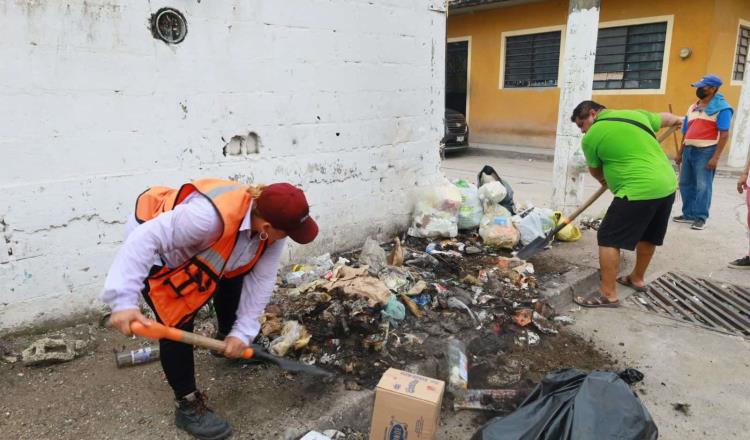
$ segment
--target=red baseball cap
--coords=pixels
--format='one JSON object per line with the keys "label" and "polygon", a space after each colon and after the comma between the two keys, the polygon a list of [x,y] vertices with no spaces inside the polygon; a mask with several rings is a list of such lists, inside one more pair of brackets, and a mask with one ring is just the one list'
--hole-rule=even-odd
{"label": "red baseball cap", "polygon": [[274,228],[282,230],[297,243],[304,244],[312,242],[318,234],[318,226],[309,214],[309,206],[302,190],[288,183],[276,183],[265,187],[256,202],[256,208],[261,217],[270,223]]}

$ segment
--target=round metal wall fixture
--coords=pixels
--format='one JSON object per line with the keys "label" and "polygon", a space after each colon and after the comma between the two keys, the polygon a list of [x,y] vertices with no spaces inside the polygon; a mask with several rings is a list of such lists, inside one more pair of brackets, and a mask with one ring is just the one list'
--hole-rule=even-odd
{"label": "round metal wall fixture", "polygon": [[186,20],[182,13],[175,9],[171,8],[162,8],[152,15],[151,20],[151,27],[153,36],[169,44],[177,44],[183,41],[187,33],[187,25]]}

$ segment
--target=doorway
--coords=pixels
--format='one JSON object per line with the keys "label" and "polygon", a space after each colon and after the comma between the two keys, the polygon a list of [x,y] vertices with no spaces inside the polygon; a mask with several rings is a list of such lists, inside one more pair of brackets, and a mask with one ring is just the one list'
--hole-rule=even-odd
{"label": "doorway", "polygon": [[469,88],[470,50],[470,37],[461,37],[448,39],[446,49],[446,70],[445,93],[445,107],[462,113],[468,121],[469,99]]}

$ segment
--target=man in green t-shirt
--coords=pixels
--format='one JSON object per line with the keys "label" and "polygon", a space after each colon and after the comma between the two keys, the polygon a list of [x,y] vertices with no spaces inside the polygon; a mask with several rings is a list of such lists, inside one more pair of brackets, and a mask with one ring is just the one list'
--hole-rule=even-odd
{"label": "man in green t-shirt", "polygon": [[[578,304],[588,307],[615,307],[619,305],[616,289],[616,281],[639,291],[645,290],[644,281],[645,273],[657,246],[663,245],[677,186],[675,174],[670,162],[656,138],[655,132],[664,127],[682,125],[682,119],[669,113],[652,113],[641,110],[609,110],[594,101],[583,101],[574,109],[571,120],[583,131],[582,148],[591,175],[611,190],[615,196],[597,233],[601,276],[600,289],[588,296],[574,298]],[[636,263],[630,274],[617,278],[621,249],[636,250]]]}

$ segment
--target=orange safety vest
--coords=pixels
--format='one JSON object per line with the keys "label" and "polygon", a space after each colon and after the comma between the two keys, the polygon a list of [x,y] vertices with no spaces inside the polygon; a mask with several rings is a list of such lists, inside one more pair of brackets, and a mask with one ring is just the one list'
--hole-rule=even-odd
{"label": "orange safety vest", "polygon": [[219,215],[223,225],[223,232],[219,239],[208,248],[200,252],[177,267],[169,268],[165,265],[146,279],[144,293],[150,300],[152,307],[163,324],[175,327],[188,321],[215,293],[218,281],[222,278],[233,278],[245,275],[253,268],[265,250],[270,244],[270,240],[261,240],[256,255],[249,263],[230,272],[225,272],[225,268],[235,246],[239,233],[239,228],[251,205],[252,198],[248,191],[248,187],[237,182],[217,179],[201,179],[186,184],[177,189],[159,186],[150,188],[141,194],[136,201],[135,218],[140,223],[150,220],[182,203],[190,194],[197,193],[209,200]]}

